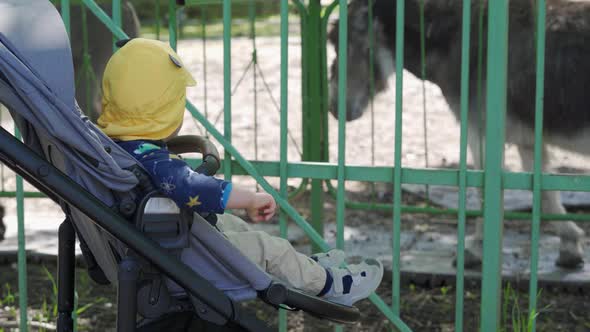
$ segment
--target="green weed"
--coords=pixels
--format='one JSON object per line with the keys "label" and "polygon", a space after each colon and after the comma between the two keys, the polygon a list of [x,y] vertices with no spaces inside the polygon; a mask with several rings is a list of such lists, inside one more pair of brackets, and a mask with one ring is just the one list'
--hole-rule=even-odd
{"label": "green weed", "polygon": [[4,291],[2,292],[2,296],[0,299],[0,306],[10,306],[14,304],[15,302],[15,297],[11,290],[10,284],[6,283],[4,286]]}
{"label": "green weed", "polygon": [[[513,289],[509,282],[503,290],[502,319],[503,326],[501,330],[502,332],[506,332],[510,331],[515,332],[533,332],[533,325],[540,313],[548,309],[549,305],[538,311],[534,310],[528,313],[520,307],[520,295],[518,291]],[[537,294],[537,299],[541,297],[542,290],[539,290]]]}

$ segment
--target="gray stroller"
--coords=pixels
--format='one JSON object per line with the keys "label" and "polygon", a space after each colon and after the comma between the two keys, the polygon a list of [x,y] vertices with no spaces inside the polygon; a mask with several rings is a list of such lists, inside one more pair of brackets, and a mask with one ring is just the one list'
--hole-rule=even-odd
{"label": "gray stroller", "polygon": [[[0,4],[0,103],[7,107],[23,136],[24,144],[0,127],[0,161],[15,171],[49,197],[60,204],[67,218],[59,228],[58,284],[58,331],[71,331],[73,325],[71,317],[74,300],[74,245],[77,236],[90,275],[96,282],[117,284],[118,290],[117,331],[197,330],[202,331],[271,331],[266,323],[245,312],[239,302],[257,297],[274,307],[305,311],[315,316],[343,323],[355,322],[361,316],[356,308],[335,304],[294,290],[271,277],[246,258],[212,226],[215,216],[194,216],[186,211],[154,212],[150,207],[155,201],[167,199],[158,195],[136,161],[100,131],[82,113],[75,102],[73,66],[69,41],[60,16],[49,0],[2,0]],[[220,166],[216,148],[206,140],[195,136],[184,136],[170,143],[170,149],[177,153],[198,152],[203,153],[203,164],[198,168],[201,173],[214,174]],[[180,252],[189,245],[194,249],[189,260],[180,258]]]}

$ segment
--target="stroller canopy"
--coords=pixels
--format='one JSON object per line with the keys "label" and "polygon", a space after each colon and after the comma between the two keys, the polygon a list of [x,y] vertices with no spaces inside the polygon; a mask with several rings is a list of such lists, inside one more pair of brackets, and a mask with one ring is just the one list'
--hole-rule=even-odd
{"label": "stroller canopy", "polygon": [[[51,138],[71,163],[68,167],[67,171],[77,183],[87,182],[86,178],[96,181],[113,190],[123,192],[130,190],[137,184],[137,179],[132,173],[123,169],[136,164],[135,160],[109,139],[85,117],[81,115],[75,99],[73,63],[69,41],[62,22],[56,10],[49,1],[31,0],[7,0],[0,3],[0,71],[4,79],[3,84],[10,85],[10,89],[2,89],[0,100],[9,105],[16,122],[26,120],[32,128]],[[24,142],[31,147],[35,148],[33,135],[23,129]],[[92,193],[100,199],[107,199],[98,191]]]}

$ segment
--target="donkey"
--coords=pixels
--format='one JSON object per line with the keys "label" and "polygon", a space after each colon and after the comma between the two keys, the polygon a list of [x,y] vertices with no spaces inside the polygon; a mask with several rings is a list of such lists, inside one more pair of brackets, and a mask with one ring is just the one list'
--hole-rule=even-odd
{"label": "donkey", "polygon": [[[548,0],[546,26],[546,51],[544,113],[544,143],[590,155],[590,112],[586,111],[590,102],[590,57],[590,2],[574,2],[563,0]],[[457,120],[460,113],[460,91],[462,0],[405,0],[404,68],[421,78],[420,17],[420,1],[424,1],[424,16],[426,55],[426,80],[438,85]],[[535,0],[510,0],[509,5],[509,48],[507,94],[506,141],[517,146],[525,170],[533,170],[535,83]],[[369,59],[368,0],[354,0],[349,4],[347,68],[348,72],[347,121],[359,118],[372,98],[369,88]],[[373,0],[374,64],[375,94],[386,90],[388,77],[395,71],[396,0]],[[576,268],[584,265],[582,243],[584,231],[571,221],[550,223],[560,238],[560,249],[556,265],[566,268]],[[487,0],[472,0],[470,67],[469,87],[470,91],[469,109],[472,114],[477,108],[476,87],[477,83],[478,15],[482,5],[484,12],[483,54],[486,55],[487,17]],[[465,259],[466,266],[471,268],[481,265],[483,223],[477,223],[475,234],[468,238]],[[468,144],[477,168],[481,168],[479,126],[473,113],[469,118]],[[542,208],[545,213],[566,213],[558,192],[542,191]],[[331,67],[330,93],[331,113],[337,117],[338,54]],[[337,23],[329,33],[329,39],[338,53],[338,28]],[[548,170],[549,153],[546,144],[543,148],[544,171]],[[485,109],[485,94],[482,104]]]}

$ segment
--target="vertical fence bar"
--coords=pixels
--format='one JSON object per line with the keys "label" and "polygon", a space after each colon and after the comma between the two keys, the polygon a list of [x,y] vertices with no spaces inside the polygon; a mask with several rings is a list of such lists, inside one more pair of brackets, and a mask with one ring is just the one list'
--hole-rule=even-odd
{"label": "vertical fence bar", "polygon": [[[321,79],[320,48],[325,46],[320,44],[321,37],[320,30],[322,26],[321,22],[322,8],[320,0],[311,0],[309,3],[306,35],[307,59],[306,64],[308,73],[307,80],[308,95],[307,115],[309,120],[306,124],[306,131],[309,136],[307,151],[308,160],[317,162],[322,160],[322,144],[326,136],[322,129],[326,115],[323,110],[321,91]],[[323,236],[324,232],[324,192],[323,181],[319,179],[311,179],[311,196],[310,200],[311,208],[311,222],[316,231]],[[313,252],[321,251],[319,247],[312,245]]]}
{"label": "vertical fence bar", "polygon": [[[374,107],[375,83],[374,70],[375,38],[373,18],[374,20],[373,6],[374,0],[369,0],[368,5],[368,28],[369,50],[369,95],[371,96],[369,105],[370,109],[371,131],[371,166],[375,166],[375,116]],[[371,202],[376,202],[377,200],[375,187],[375,183],[371,182]]]}
{"label": "vertical fence bar", "polygon": [[456,283],[455,327],[455,331],[459,332],[463,331],[463,315],[464,293],[464,259],[465,237],[466,211],[466,193],[467,155],[467,128],[469,100],[469,67],[470,45],[471,5],[471,0],[463,0],[462,23],[461,84],[461,91],[460,138],[460,158],[459,181],[459,201],[457,238]]}
{"label": "vertical fence bar", "polygon": [[177,49],[177,43],[178,29],[176,13],[177,10],[176,5],[176,0],[169,0],[168,9],[169,15],[168,19],[169,27],[169,43],[172,48],[176,51]]}
{"label": "vertical fence bar", "polygon": [[156,39],[159,40],[160,38],[160,34],[161,22],[160,18],[161,14],[160,15],[161,9],[161,5],[160,0],[156,0],[155,3],[155,29]]}
{"label": "vertical fence bar", "polygon": [[[345,208],[345,169],[346,147],[346,105],[347,83],[347,58],[348,40],[347,36],[348,20],[348,5],[347,0],[340,0],[339,5],[339,24],[338,28],[339,36],[339,40],[338,44],[340,57],[338,63],[338,166],[337,175],[338,181],[336,215],[337,226],[336,239],[336,245],[338,249],[344,249],[344,230]],[[334,331],[342,331],[342,326],[337,326]]]}
{"label": "vertical fence bar", "polygon": [[479,9],[478,22],[478,43],[477,66],[477,83],[476,92],[477,114],[478,118],[477,121],[478,135],[480,135],[479,146],[478,145],[480,160],[475,162],[483,166],[483,159],[484,155],[483,148],[483,101],[483,88],[482,84],[483,78],[483,64],[484,22],[484,18],[486,7],[483,3],[480,3]]}
{"label": "vertical fence bar", "polygon": [[71,22],[70,15],[70,0],[61,0],[61,13],[62,19],[64,23],[66,31],[67,31],[68,35],[70,35],[70,20]]}
{"label": "vertical fence bar", "polygon": [[534,157],[533,182],[533,203],[531,233],[531,250],[529,296],[529,317],[532,318],[531,325],[532,331],[536,331],[536,319],[537,287],[538,251],[538,247],[540,228],[541,206],[541,185],[542,159],[543,145],[542,141],[543,129],[543,109],[544,87],[545,45],[545,30],[546,4],[545,0],[537,0],[536,39],[536,73],[537,71],[536,84],[535,115],[535,134]]}
{"label": "vertical fence bar", "polygon": [[[16,191],[17,213],[18,249],[18,289],[20,314],[19,331],[23,331],[26,332],[28,330],[27,305],[28,294],[27,287],[27,272],[26,249],[25,237],[24,216],[24,199],[23,180],[21,176],[16,175]],[[19,131],[15,124],[15,137],[20,140],[21,136]]]}
{"label": "vertical fence bar", "polygon": [[392,255],[392,308],[394,313],[399,317],[400,311],[400,242],[401,220],[401,168],[402,132],[403,91],[403,70],[404,36],[405,0],[398,0],[396,10],[396,82],[395,93],[396,97],[395,104],[395,141],[394,164],[393,230],[392,243],[393,250]]}
{"label": "vertical fence bar", "polygon": [[346,112],[347,70],[347,49],[348,45],[347,38],[347,13],[348,9],[346,0],[340,0],[339,7],[339,25],[338,29],[339,35],[339,53],[340,55],[338,63],[338,171],[337,175],[338,179],[337,200],[337,235],[336,244],[339,249],[344,249],[344,229],[345,173],[345,154],[346,150],[345,146]]}
{"label": "vertical fence bar", "polygon": [[[288,0],[281,0],[280,9],[280,31],[281,45],[280,80],[280,102],[281,106],[280,121],[280,193],[284,200],[288,198],[287,190],[288,186],[287,182],[288,176],[287,170],[288,154],[287,155],[288,141],[287,133],[288,131],[288,35]],[[287,332],[287,311],[284,309],[279,309],[279,323],[278,330],[281,332]],[[281,237],[287,238],[287,217],[283,210],[280,210],[279,220]]]}
{"label": "vertical fence bar", "polygon": [[[121,0],[112,0],[112,15],[113,21],[115,25],[121,28],[122,26],[121,4]],[[113,37],[113,43],[112,47],[114,53],[117,49],[117,47],[115,44],[118,39],[114,36]]]}
{"label": "vertical fence bar", "polygon": [[[95,77],[91,62],[91,56],[89,52],[89,45],[87,15],[87,10],[85,6],[80,6],[81,13],[82,29],[82,38],[83,60],[82,68],[81,72],[80,79],[85,79],[86,83],[84,86],[85,90],[85,94],[84,97],[87,105],[92,105],[92,99],[91,82]],[[91,107],[91,111],[86,114],[92,114],[94,111]]]}
{"label": "vertical fence bar", "polygon": [[[421,86],[422,92],[423,130],[424,154],[425,168],[429,168],[430,164],[429,163],[428,134],[428,115],[426,91],[426,43],[425,20],[424,10],[425,6],[425,0],[420,0],[419,5],[419,10],[420,16],[419,21],[420,37],[421,71]],[[426,205],[429,206],[431,201],[430,196],[430,187],[428,183],[425,185]]]}
{"label": "vertical fence bar", "polygon": [[302,160],[304,161],[309,159],[309,136],[308,132],[309,128],[308,124],[310,120],[309,117],[310,110],[309,101],[309,88],[308,90],[309,71],[308,58],[309,50],[307,39],[309,28],[308,19],[309,15],[302,3],[298,8],[300,17],[301,41],[301,65],[302,69],[301,78],[302,117],[301,121],[302,141]]}
{"label": "vertical fence bar", "polygon": [[248,12],[250,28],[250,36],[252,44],[252,65],[253,69],[252,73],[253,83],[253,97],[254,119],[254,159],[258,160],[258,102],[257,76],[258,70],[257,52],[256,39],[256,0],[250,0],[249,5]]}
{"label": "vertical fence bar", "polygon": [[505,138],[504,120],[506,109],[506,96],[508,41],[508,0],[498,0],[489,2],[488,37],[487,70],[486,126],[485,140],[484,215],[483,261],[481,305],[481,331],[496,331],[500,329],[499,323],[501,298],[502,243],[503,221],[503,191],[502,187],[503,159],[503,150]]}
{"label": "vertical fence bar", "polygon": [[[232,113],[231,104],[231,30],[231,0],[223,0],[223,32],[224,72],[224,138],[231,144],[232,131],[231,130],[231,117]],[[226,149],[224,156],[224,177],[226,181],[231,181],[231,155]]]}
{"label": "vertical fence bar", "polygon": [[[202,49],[203,65],[202,69],[203,75],[203,109],[205,117],[208,118],[208,91],[206,82],[208,82],[207,75],[207,48],[206,35],[207,28],[206,30],[207,20],[207,5],[201,5],[200,9],[201,11],[201,23],[202,45]],[[208,138],[209,134],[206,131],[206,137]]]}

